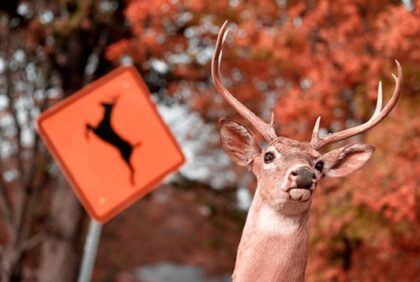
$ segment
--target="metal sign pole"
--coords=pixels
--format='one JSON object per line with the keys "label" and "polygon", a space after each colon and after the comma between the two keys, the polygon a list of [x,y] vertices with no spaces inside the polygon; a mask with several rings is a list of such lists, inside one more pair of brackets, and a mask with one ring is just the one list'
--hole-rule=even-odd
{"label": "metal sign pole", "polygon": [[100,237],[102,228],[102,225],[96,222],[95,220],[91,219],[90,222],[88,232],[85,243],[84,247],[84,251],[81,268],[78,279],[78,282],[90,282],[91,280],[96,255]]}

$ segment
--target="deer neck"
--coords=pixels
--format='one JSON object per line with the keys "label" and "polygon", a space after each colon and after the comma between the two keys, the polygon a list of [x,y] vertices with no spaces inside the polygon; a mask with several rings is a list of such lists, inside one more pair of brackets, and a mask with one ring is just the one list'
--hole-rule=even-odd
{"label": "deer neck", "polygon": [[233,276],[233,280],[242,282],[253,281],[303,281],[307,258],[308,224],[309,215],[308,211],[302,213],[297,215],[285,215],[280,213],[266,203],[262,197],[258,188],[249,212],[238,249],[236,264]]}

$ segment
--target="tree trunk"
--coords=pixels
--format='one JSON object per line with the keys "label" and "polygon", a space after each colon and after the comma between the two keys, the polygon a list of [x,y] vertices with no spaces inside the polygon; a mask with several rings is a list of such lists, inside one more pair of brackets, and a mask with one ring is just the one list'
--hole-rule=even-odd
{"label": "tree trunk", "polygon": [[6,246],[2,251],[1,261],[1,267],[0,271],[1,277],[1,282],[10,282],[11,280],[12,274],[12,270],[14,269],[16,262],[16,253],[10,246]]}
{"label": "tree trunk", "polygon": [[54,282],[58,281],[65,282],[71,282],[76,281],[77,271],[80,258],[80,242],[81,238],[80,233],[83,220],[85,214],[81,208],[73,192],[70,188],[63,176],[59,175],[57,182],[57,186],[53,189],[51,202],[50,221],[48,224],[49,234],[42,246],[41,255],[41,260],[38,275],[39,281],[46,282]]}

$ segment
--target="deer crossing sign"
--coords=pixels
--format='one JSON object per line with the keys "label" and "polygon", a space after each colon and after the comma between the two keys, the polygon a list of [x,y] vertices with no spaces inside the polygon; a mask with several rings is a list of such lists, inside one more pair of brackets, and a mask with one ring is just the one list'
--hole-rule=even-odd
{"label": "deer crossing sign", "polygon": [[135,201],[148,193],[167,175],[178,169],[184,162],[184,157],[177,143],[160,117],[151,101],[149,92],[134,67],[121,67],[103,77],[41,114],[37,122],[38,131],[82,203],[92,218],[104,223]]}

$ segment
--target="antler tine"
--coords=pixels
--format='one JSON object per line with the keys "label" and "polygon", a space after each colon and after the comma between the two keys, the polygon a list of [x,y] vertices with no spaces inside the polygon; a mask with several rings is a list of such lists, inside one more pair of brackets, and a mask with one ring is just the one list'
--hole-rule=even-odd
{"label": "antler tine", "polygon": [[375,110],[371,118],[372,119],[376,118],[380,113],[382,108],[383,100],[382,82],[380,81],[379,80],[378,87],[378,94],[377,101],[376,105]]}
{"label": "antler tine", "polygon": [[270,126],[274,128],[275,122],[275,116],[274,111],[271,113]]}
{"label": "antler tine", "polygon": [[396,60],[395,60],[397,67],[398,77],[392,74],[395,81],[395,86],[393,94],[391,98],[384,108],[382,109],[383,96],[382,93],[382,84],[380,80],[378,87],[378,95],[377,102],[374,113],[368,121],[358,126],[328,135],[320,139],[318,135],[319,123],[319,117],[313,131],[312,137],[310,142],[313,147],[317,150],[326,145],[334,143],[351,137],[362,133],[372,128],[378,124],[390,113],[397,103],[400,96],[403,75],[400,63]]}
{"label": "antler tine", "polygon": [[226,38],[228,31],[228,21],[225,21],[220,30],[218,36],[212,60],[211,71],[212,76],[215,86],[217,90],[238,113],[252,124],[258,132],[260,132],[266,141],[270,142],[277,138],[274,128],[270,125],[266,123],[259,118],[251,111],[238,101],[222,83],[221,79],[220,70],[221,61],[223,44]]}
{"label": "antler tine", "polygon": [[321,117],[319,115],[315,123],[312,134],[311,141],[310,143],[312,144],[317,142],[319,139],[319,129]]}

